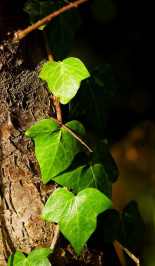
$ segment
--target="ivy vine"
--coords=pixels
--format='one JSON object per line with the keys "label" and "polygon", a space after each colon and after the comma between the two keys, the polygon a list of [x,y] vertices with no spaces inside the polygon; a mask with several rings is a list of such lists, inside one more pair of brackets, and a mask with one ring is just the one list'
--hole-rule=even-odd
{"label": "ivy vine", "polygon": [[[43,184],[53,180],[63,187],[56,189],[54,193],[50,196],[42,211],[41,218],[58,224],[62,233],[70,242],[79,256],[84,246],[89,238],[95,230],[97,225],[97,216],[101,213],[105,212],[104,226],[103,233],[106,242],[117,240],[129,250],[135,252],[128,236],[133,241],[144,232],[144,224],[137,207],[136,203],[132,202],[126,207],[121,215],[117,211],[113,209],[108,210],[113,204],[111,200],[112,190],[112,183],[116,181],[118,177],[118,170],[116,164],[111,155],[108,147],[108,143],[104,136],[104,132],[106,124],[109,102],[115,91],[116,87],[109,65],[105,64],[100,65],[90,74],[85,66],[79,59],[67,57],[71,48],[75,32],[81,24],[81,19],[77,9],[70,9],[85,1],[74,1],[69,4],[62,0],[49,0],[45,1],[33,0],[28,0],[25,4],[24,11],[30,15],[30,22],[36,26],[33,29],[37,28],[44,31],[46,49],[48,54],[49,62],[45,63],[38,77],[47,82],[49,89],[55,97],[55,101],[57,114],[57,118],[47,118],[33,125],[24,133],[35,142],[35,152],[41,171]],[[47,257],[53,250],[46,248],[33,250],[27,257],[20,251],[18,251],[9,257],[8,265],[51,265]],[[60,104],[69,104],[69,119],[73,118],[77,119],[80,115],[84,115],[88,122],[100,135],[101,139],[93,149],[88,141],[87,134],[82,124],[77,120],[73,120],[68,122],[64,125],[61,118]],[[44,18],[51,14],[56,14],[56,10],[58,16],[52,20]],[[23,36],[23,32],[18,32],[15,38],[19,41]],[[42,25],[38,26],[38,21],[42,21]],[[64,10],[62,13],[58,10]]]}

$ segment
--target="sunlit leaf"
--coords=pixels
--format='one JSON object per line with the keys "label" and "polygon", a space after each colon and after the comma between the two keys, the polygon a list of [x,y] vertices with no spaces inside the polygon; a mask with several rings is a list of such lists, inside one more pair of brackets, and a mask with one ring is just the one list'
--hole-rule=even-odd
{"label": "sunlit leaf", "polygon": [[53,251],[49,248],[39,248],[35,250],[34,250],[26,257],[21,251],[17,251],[9,257],[7,266],[50,266],[51,264],[47,258],[47,256]]}
{"label": "sunlit leaf", "polygon": [[59,100],[62,104],[66,104],[74,97],[78,90],[81,82],[84,78],[85,79],[90,76],[90,75],[83,63],[78,59],[76,58],[68,58],[60,62],[59,62],[52,61],[45,63],[39,77],[46,81],[47,81],[49,89]]}
{"label": "sunlit leaf", "polygon": [[58,223],[61,231],[65,237],[69,240],[72,245],[77,253],[77,255],[81,253],[82,249],[89,238],[96,228],[97,218],[98,214],[104,211],[114,204],[106,196],[96,189],[92,188],[88,188],[83,190],[76,196],[74,194],[63,188],[59,188],[51,195],[46,204],[43,210],[41,217],[46,220],[53,222]]}
{"label": "sunlit leaf", "polygon": [[[47,183],[51,179],[69,166],[73,160],[76,154],[85,150],[85,146],[83,145],[72,135],[57,122],[49,119],[45,119],[34,125],[30,129],[26,131],[26,135],[31,138],[35,141],[35,149],[36,157],[39,163],[43,179],[43,183]],[[84,128],[80,122],[76,121],[71,121],[65,125],[70,128],[77,135],[85,141],[86,139],[86,134]]]}

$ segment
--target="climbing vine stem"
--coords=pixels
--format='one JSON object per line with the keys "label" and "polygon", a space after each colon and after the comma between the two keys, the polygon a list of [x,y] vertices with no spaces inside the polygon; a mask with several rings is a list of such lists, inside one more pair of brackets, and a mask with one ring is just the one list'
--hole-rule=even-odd
{"label": "climbing vine stem", "polygon": [[[42,34],[43,32],[43,37],[45,46],[46,48],[48,59],[50,61],[52,61],[53,60],[53,56],[49,45],[45,29],[43,29]],[[58,224],[57,224],[55,229],[55,233],[53,238],[52,241],[50,248],[53,250],[54,250],[56,244],[60,234],[60,229]],[[57,97],[55,95],[54,97],[55,105],[56,109],[57,119],[60,121],[62,121],[61,109],[59,101]]]}
{"label": "climbing vine stem", "polygon": [[[43,36],[44,42],[46,49],[49,62],[50,61],[54,60],[53,59],[53,56],[49,45],[45,29],[43,29]],[[62,117],[60,103],[57,97],[55,95],[54,97],[55,106],[56,110],[57,118],[61,123],[62,121]]]}

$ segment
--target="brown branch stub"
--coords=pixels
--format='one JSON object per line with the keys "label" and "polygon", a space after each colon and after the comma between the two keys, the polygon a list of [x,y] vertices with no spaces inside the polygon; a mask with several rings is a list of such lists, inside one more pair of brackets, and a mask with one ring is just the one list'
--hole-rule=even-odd
{"label": "brown branch stub", "polygon": [[40,26],[47,22],[48,21],[49,21],[53,18],[70,9],[74,7],[76,8],[79,5],[87,1],[88,0],[78,0],[78,1],[71,3],[66,6],[63,7],[57,11],[54,12],[47,16],[41,20],[32,25],[25,29],[26,30],[16,32],[14,36],[13,42],[17,42],[26,36],[27,34],[36,29]]}
{"label": "brown branch stub", "polygon": [[20,41],[19,36],[20,32],[22,32],[22,30],[19,30],[15,32],[14,35],[13,41],[14,43],[18,43]]}

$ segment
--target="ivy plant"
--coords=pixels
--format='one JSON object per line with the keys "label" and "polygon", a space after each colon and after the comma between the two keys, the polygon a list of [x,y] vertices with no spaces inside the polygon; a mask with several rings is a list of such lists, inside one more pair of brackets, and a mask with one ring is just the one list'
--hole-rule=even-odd
{"label": "ivy plant", "polygon": [[[54,193],[50,196],[42,211],[41,218],[58,224],[62,233],[70,242],[77,253],[79,255],[87,241],[95,230],[97,225],[97,216],[106,210],[103,229],[105,241],[111,241],[118,240],[121,244],[127,246],[129,241],[135,242],[136,238],[144,232],[144,224],[136,206],[132,203],[126,207],[121,215],[114,208],[107,211],[113,204],[111,200],[112,190],[112,183],[116,181],[118,177],[118,170],[116,164],[111,155],[108,147],[108,143],[104,136],[104,132],[106,124],[109,102],[115,91],[116,85],[109,65],[105,64],[100,65],[90,74],[84,64],[77,58],[73,58],[67,57],[70,51],[75,31],[81,23],[81,19],[78,10],[72,9],[75,1],[76,6],[86,0],[73,1],[69,4],[62,0],[45,1],[33,0],[28,0],[25,4],[24,9],[30,16],[30,21],[32,24],[46,16],[51,12],[58,10],[59,16],[50,21],[49,17],[41,21],[45,22],[39,27],[40,30],[46,30],[48,46],[48,53],[51,49],[53,58],[58,61],[51,60],[44,65],[38,77],[47,82],[49,89],[56,98],[57,102],[56,108],[57,114],[61,111],[59,102],[62,104],[69,104],[69,119],[76,118],[84,114],[88,122],[101,136],[100,140],[92,150],[89,145],[86,132],[83,125],[77,120],[68,121],[65,126],[60,118],[46,118],[32,126],[25,132],[26,136],[32,138],[35,144],[35,152],[41,171],[43,183],[45,184],[51,180],[53,180],[63,187],[56,189]],[[47,256],[51,251],[50,249],[36,249],[29,254],[27,258],[22,252],[18,251],[9,258],[8,265],[46,265],[50,265]],[[63,8],[68,8],[67,12],[60,12]]]}
{"label": "ivy plant", "polygon": [[28,255],[23,254],[21,251],[17,251],[9,257],[8,262],[8,266],[41,266],[45,265],[46,266],[50,266],[51,264],[48,259],[47,256],[53,251],[49,248],[39,248],[35,250],[34,250]]}

